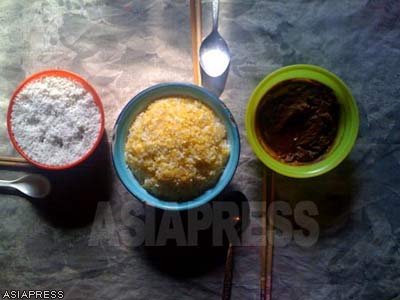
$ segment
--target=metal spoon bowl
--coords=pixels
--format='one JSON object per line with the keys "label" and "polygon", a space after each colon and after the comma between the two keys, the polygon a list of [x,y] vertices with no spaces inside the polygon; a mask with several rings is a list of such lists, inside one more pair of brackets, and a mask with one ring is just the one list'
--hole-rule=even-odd
{"label": "metal spoon bowl", "polygon": [[203,86],[214,92],[219,96],[224,89],[231,58],[229,48],[226,42],[218,32],[218,24],[219,4],[219,0],[213,0],[212,4],[213,12],[213,28],[211,33],[205,38],[200,47],[200,62]]}
{"label": "metal spoon bowl", "polygon": [[18,191],[27,196],[33,198],[45,198],[49,194],[51,190],[51,186],[49,180],[45,177],[41,175],[35,174],[30,174],[21,177],[17,179],[9,181],[4,180],[0,180],[0,187],[13,189]]}

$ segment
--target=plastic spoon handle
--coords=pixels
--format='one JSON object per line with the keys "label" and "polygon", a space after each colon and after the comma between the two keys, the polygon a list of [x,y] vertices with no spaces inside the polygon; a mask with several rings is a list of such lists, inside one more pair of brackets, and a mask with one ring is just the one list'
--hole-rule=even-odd
{"label": "plastic spoon handle", "polygon": [[11,188],[15,188],[12,183],[12,181],[0,180],[0,187]]}
{"label": "plastic spoon handle", "polygon": [[23,194],[29,197],[34,198],[44,198],[50,193],[51,189],[51,185],[47,178],[41,175],[37,174],[30,174],[21,177],[17,179],[10,181],[0,180],[0,187],[11,188],[17,190]]}

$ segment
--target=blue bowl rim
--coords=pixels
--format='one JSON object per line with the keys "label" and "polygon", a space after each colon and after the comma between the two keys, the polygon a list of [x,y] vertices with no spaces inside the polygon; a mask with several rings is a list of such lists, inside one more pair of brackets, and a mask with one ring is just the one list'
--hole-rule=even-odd
{"label": "blue bowl rim", "polygon": [[[212,93],[200,86],[197,86],[189,83],[177,82],[167,82],[165,83],[161,83],[148,87],[137,94],[127,102],[119,114],[114,124],[111,145],[111,153],[113,166],[120,181],[130,194],[131,194],[137,199],[147,205],[161,209],[174,211],[189,210],[198,207],[207,203],[218,196],[231,182],[239,164],[241,148],[240,136],[237,124],[232,114],[224,102]],[[221,106],[223,110],[227,115],[233,130],[234,134],[237,138],[238,154],[234,163],[234,167],[225,185],[219,188],[217,195],[204,198],[200,200],[196,200],[204,194],[188,201],[178,202],[160,200],[156,203],[140,197],[126,185],[120,174],[119,170],[115,161],[114,149],[115,145],[115,140],[118,126],[121,120],[125,115],[127,110],[138,101],[146,94],[153,91],[165,87],[174,87],[178,88],[182,87],[194,89],[201,93],[205,94],[217,104]],[[152,197],[157,198],[156,196],[152,195]]]}

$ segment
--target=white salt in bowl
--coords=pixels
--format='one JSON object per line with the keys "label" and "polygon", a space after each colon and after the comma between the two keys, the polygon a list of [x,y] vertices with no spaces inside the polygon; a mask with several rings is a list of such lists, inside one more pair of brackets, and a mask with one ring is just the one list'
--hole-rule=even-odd
{"label": "white salt in bowl", "polygon": [[[84,161],[93,153],[100,143],[104,132],[105,119],[103,106],[99,96],[93,87],[85,80],[76,74],[62,70],[46,70],[34,74],[30,76],[22,82],[14,92],[9,103],[7,114],[7,128],[10,139],[17,152],[29,162],[38,167],[50,170],[61,170],[70,168],[80,164]],[[82,134],[75,140],[69,140],[68,143],[62,143],[64,137],[61,133],[59,148],[41,144],[52,138],[54,143],[54,136],[42,134],[41,138],[45,141],[37,140],[31,130],[36,130],[39,135],[41,129],[36,128],[34,123],[28,119],[43,120],[48,113],[49,117],[46,121],[50,122],[51,118],[57,118],[52,111],[47,112],[46,107],[27,105],[23,106],[19,105],[18,112],[15,103],[18,101],[20,93],[29,85],[33,82],[42,80],[47,77],[57,77],[73,82],[80,92],[83,87],[83,96],[86,100],[79,100],[82,106],[74,106],[75,111],[65,103],[65,114],[68,108],[69,125],[65,124],[65,128],[64,132],[70,134],[69,130],[76,130],[73,117],[81,117],[79,130],[82,130]],[[53,91],[43,90],[37,88],[32,95],[30,103],[40,103],[41,99]],[[62,97],[66,97],[64,85],[59,91]],[[67,96],[74,94],[75,96],[80,93],[72,91]],[[17,116],[22,111],[26,120],[22,118],[22,115]],[[95,105],[93,106],[90,100],[92,98]],[[60,114],[63,115],[64,104]],[[28,139],[32,136],[32,142]]]}

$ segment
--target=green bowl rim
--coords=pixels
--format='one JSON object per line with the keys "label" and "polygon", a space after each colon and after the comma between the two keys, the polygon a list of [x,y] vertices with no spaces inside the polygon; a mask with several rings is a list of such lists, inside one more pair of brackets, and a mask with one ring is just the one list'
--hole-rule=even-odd
{"label": "green bowl rim", "polygon": [[[248,101],[245,119],[246,137],[252,149],[258,158],[268,167],[276,172],[289,177],[300,178],[305,178],[314,177],[325,173],[331,170],[337,166],[347,157],[355,143],[358,134],[359,124],[359,116],[357,106],[355,100],[348,87],[339,77],[327,70],[319,66],[304,64],[297,64],[280,68],[267,75],[257,86],[252,93]],[[315,163],[299,166],[287,165],[275,159],[263,149],[256,136],[254,130],[254,115],[252,113],[256,108],[261,99],[259,95],[264,88],[265,84],[283,73],[294,71],[300,71],[304,70],[318,73],[336,83],[346,97],[346,101],[349,107],[349,114],[352,124],[356,125],[351,127],[345,133],[346,139],[345,143],[340,144],[340,152],[336,148],[334,152],[328,154],[325,158]]]}

